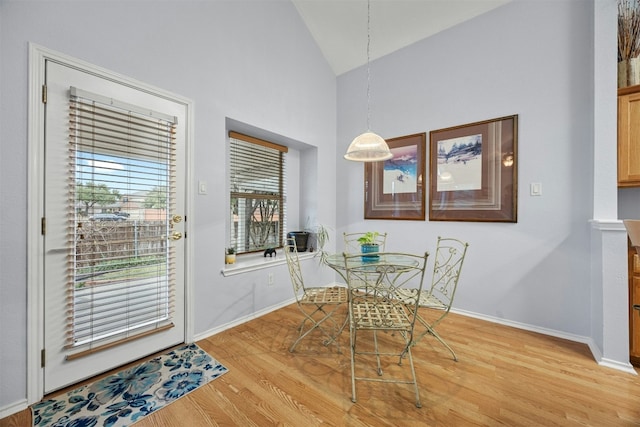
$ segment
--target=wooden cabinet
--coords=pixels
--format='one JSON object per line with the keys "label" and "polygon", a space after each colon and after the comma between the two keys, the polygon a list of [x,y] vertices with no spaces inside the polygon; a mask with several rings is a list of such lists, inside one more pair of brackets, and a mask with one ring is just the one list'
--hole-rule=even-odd
{"label": "wooden cabinet", "polygon": [[618,187],[631,187],[640,186],[640,85],[636,86],[626,87],[618,90]]}
{"label": "wooden cabinet", "polygon": [[630,359],[634,365],[640,366],[640,310],[634,309],[633,306],[640,304],[640,258],[635,249],[629,243],[629,331]]}

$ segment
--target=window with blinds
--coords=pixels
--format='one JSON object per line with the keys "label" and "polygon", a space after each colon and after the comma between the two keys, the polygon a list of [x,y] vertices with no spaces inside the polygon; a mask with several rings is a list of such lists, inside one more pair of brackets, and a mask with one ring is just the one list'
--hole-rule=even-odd
{"label": "window with blinds", "polygon": [[285,196],[286,192],[285,155],[288,151],[287,147],[267,141],[230,131],[230,157],[229,161],[230,185],[230,247],[234,247],[239,254],[259,251],[282,246],[286,227],[285,220]]}
{"label": "window with blinds", "polygon": [[170,229],[169,213],[175,208],[175,152],[174,139],[176,118],[123,103],[71,87],[69,116],[70,120],[69,160],[68,241],[69,253],[67,294],[68,314],[66,347],[81,351],[103,345],[113,345],[114,341],[127,340],[172,326],[175,254],[167,240]]}

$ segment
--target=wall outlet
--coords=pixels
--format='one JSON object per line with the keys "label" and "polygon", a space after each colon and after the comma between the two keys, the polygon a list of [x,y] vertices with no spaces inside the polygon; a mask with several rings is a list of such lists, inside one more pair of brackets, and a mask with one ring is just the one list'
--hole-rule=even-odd
{"label": "wall outlet", "polygon": [[269,273],[268,276],[268,285],[270,286],[274,284],[274,273]]}

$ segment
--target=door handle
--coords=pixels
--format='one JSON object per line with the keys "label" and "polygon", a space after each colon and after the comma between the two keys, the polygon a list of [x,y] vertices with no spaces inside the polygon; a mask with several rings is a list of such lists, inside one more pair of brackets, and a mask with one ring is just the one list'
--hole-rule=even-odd
{"label": "door handle", "polygon": [[171,236],[171,239],[175,241],[176,240],[180,240],[182,238],[182,234],[183,233],[175,231],[177,232],[173,232]]}
{"label": "door handle", "polygon": [[638,310],[640,311],[640,304],[634,304],[632,307],[633,309]]}

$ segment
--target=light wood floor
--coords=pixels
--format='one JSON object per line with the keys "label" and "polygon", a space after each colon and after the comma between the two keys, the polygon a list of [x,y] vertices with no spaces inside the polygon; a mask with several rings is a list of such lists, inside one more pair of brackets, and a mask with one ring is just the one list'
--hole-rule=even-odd
{"label": "light wood floor", "polygon": [[[412,389],[406,385],[370,383],[357,383],[358,403],[351,403],[351,393],[348,333],[343,333],[339,341],[342,353],[333,345],[324,348],[318,335],[312,335],[301,342],[293,354],[287,350],[295,338],[299,314],[294,304],[199,342],[200,346],[230,369],[228,373],[137,423],[135,427],[178,426],[393,426],[627,426],[640,425],[640,377],[597,365],[585,345],[453,314],[439,327],[441,334],[457,352],[460,361],[454,362],[447,351],[430,336],[413,349],[423,408],[415,408]],[[0,421],[1,427],[30,425],[30,411],[26,410]]]}

